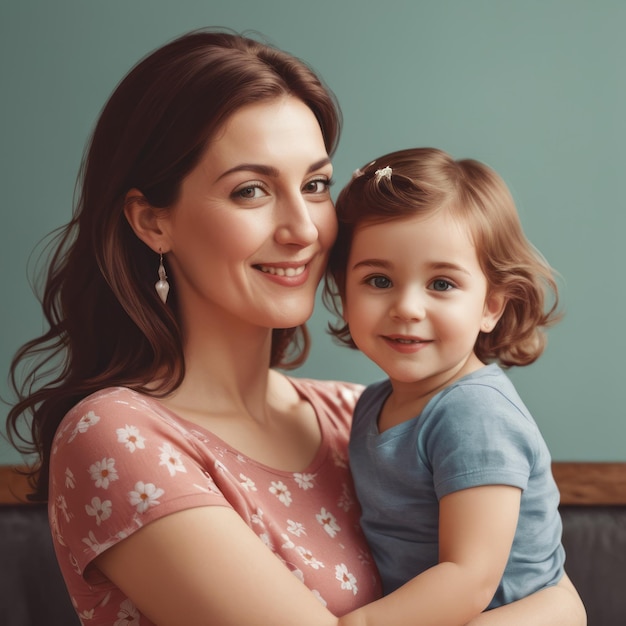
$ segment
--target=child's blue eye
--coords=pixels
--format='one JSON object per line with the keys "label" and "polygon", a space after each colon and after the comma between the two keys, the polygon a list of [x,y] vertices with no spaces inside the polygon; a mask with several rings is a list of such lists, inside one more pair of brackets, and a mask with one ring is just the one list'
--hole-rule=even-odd
{"label": "child's blue eye", "polygon": [[448,281],[443,279],[435,279],[431,284],[431,288],[435,291],[446,291],[451,289],[455,287]]}
{"label": "child's blue eye", "polygon": [[390,287],[392,283],[387,277],[378,275],[380,276],[375,276],[367,278],[365,282],[370,285],[378,289],[386,289]]}

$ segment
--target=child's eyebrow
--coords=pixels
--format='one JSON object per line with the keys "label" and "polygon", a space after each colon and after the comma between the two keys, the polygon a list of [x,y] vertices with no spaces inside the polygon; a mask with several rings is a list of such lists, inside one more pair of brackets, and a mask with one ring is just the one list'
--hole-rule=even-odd
{"label": "child's eyebrow", "polygon": [[[394,267],[393,263],[382,259],[371,258],[373,259],[363,259],[354,264],[351,268],[353,271],[361,268],[376,269],[381,269],[388,270]],[[462,266],[455,263],[442,261],[428,263],[428,269],[432,271],[455,271],[470,275],[472,273]]]}
{"label": "child's eyebrow", "polygon": [[354,270],[361,268],[389,269],[393,267],[393,264],[385,260],[379,259],[364,259],[354,264],[351,269]]}
{"label": "child's eyebrow", "polygon": [[455,263],[447,262],[434,262],[429,265],[434,270],[443,270],[458,271],[466,274],[471,276],[471,272],[466,269],[462,266]]}

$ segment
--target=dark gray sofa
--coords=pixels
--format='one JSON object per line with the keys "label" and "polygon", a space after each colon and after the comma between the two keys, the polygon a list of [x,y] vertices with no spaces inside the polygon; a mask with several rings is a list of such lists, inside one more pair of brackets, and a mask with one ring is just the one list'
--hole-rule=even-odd
{"label": "dark gray sofa", "polygon": [[[0,505],[0,623],[4,626],[79,626],[80,622],[75,615],[56,562],[47,521],[46,507],[41,505],[7,505]],[[589,626],[626,626],[626,506],[561,506],[564,529],[563,541],[567,552],[566,567],[587,608]]]}
{"label": "dark gray sofa", "polygon": [[47,507],[43,505],[0,504],[0,623],[6,626],[80,626],[80,622],[72,605],[56,561],[47,520]]}

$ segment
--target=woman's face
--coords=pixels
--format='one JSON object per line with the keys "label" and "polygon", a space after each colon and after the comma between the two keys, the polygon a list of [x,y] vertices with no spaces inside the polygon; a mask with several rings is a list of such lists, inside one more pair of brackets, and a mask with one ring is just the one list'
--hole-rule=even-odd
{"label": "woman's face", "polygon": [[180,197],[161,224],[169,249],[164,249],[172,289],[176,291],[184,323],[190,323],[198,313],[202,319],[236,321],[267,328],[290,328],[304,323],[312,313],[316,290],[324,270],[329,249],[336,235],[336,217],[329,191],[332,168],[318,123],[312,111],[301,101],[292,96],[248,105],[234,112],[209,144],[200,162],[183,181]]}

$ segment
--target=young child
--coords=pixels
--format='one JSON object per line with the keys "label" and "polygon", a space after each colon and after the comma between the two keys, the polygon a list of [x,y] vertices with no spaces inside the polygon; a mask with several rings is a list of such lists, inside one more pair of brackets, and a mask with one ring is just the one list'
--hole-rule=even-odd
{"label": "young child", "polygon": [[386,594],[412,579],[405,589],[424,598],[418,624],[463,624],[484,609],[508,603],[559,581],[564,567],[558,490],[552,477],[550,454],[537,426],[501,367],[530,364],[540,356],[546,341],[542,329],[557,320],[558,292],[551,269],[524,235],[511,195],[499,175],[475,160],[456,161],[439,149],[421,148],[396,152],[379,158],[357,172],[338,198],[339,235],[330,258],[324,299],[345,322],[330,330],[340,341],[363,352],[387,373],[388,380],[368,386],[357,404],[350,441],[350,462],[363,511],[362,524],[379,568]]}

